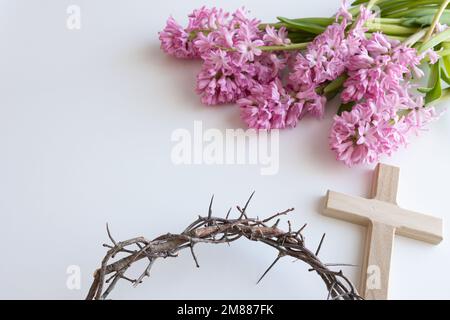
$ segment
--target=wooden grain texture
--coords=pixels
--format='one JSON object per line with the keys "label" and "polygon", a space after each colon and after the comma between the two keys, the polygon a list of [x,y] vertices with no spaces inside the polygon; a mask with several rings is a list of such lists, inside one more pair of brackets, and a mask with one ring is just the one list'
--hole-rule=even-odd
{"label": "wooden grain texture", "polygon": [[392,257],[394,242],[395,228],[391,226],[376,222],[371,222],[367,231],[366,248],[362,270],[367,270],[361,274],[361,293],[363,293],[365,299],[374,300],[386,300],[388,297],[388,292],[390,276],[390,268]]}
{"label": "wooden grain texture", "polygon": [[365,199],[331,191],[328,191],[324,213],[327,216],[368,227],[362,267],[361,294],[367,299],[381,300],[388,299],[388,293],[390,274],[390,268],[395,235],[399,235],[433,244],[439,244],[443,239],[443,223],[442,219],[400,208],[397,204],[397,197],[400,173],[400,168],[379,164],[375,171],[373,182],[371,199]]}

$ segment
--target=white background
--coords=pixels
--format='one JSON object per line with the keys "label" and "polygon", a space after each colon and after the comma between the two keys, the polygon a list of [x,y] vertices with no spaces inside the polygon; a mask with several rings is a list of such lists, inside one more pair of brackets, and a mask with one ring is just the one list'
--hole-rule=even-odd
{"label": "white background", "polygon": [[[249,213],[263,217],[291,207],[298,209],[290,218],[297,227],[309,222],[306,234],[308,244],[314,251],[324,231],[328,234],[321,255],[325,262],[361,264],[364,228],[320,216],[321,201],[328,188],[362,197],[368,195],[372,167],[347,168],[334,160],[334,156],[328,149],[327,138],[334,110],[330,109],[324,122],[306,120],[295,130],[281,132],[280,173],[272,177],[262,177],[257,166],[209,166],[175,167],[171,161],[171,133],[178,128],[192,129],[195,120],[203,120],[205,128],[243,128],[235,106],[211,108],[201,105],[194,91],[194,79],[200,63],[174,60],[160,52],[157,33],[171,14],[181,22],[193,8],[216,5],[232,11],[243,4],[263,21],[272,21],[276,14],[290,17],[313,16],[331,16],[339,6],[339,0],[292,1],[288,0],[177,1],[43,0],[0,0],[0,298],[82,299],[87,292],[93,272],[98,266],[106,250],[100,245],[107,241],[105,225],[109,221],[114,236],[121,240],[141,235],[151,238],[169,232],[179,232],[200,213],[206,214],[210,195],[216,194],[215,215],[224,215],[229,207],[243,203],[253,190],[258,191]],[[177,259],[157,262],[150,279],[136,290],[124,281],[111,297],[117,299],[325,299],[326,291],[318,276],[308,273],[304,264],[286,259],[275,268],[260,286],[255,285],[258,278],[277,255],[273,250],[255,243],[241,242],[230,247],[197,247],[197,253],[202,268],[197,271],[188,251]],[[401,166],[402,172],[399,199],[403,207],[450,219],[449,187],[450,173],[450,114],[446,115],[406,149],[384,162]],[[449,280],[450,256],[449,232],[445,229],[446,240],[438,247],[403,238],[396,238],[392,269],[391,297],[399,299],[420,298],[450,298]],[[69,4],[80,5],[82,12],[82,30],[69,32],[66,27],[66,10]],[[66,286],[66,267],[79,264],[82,272],[82,289],[70,292]],[[357,283],[359,278],[358,268],[345,268],[345,272]]]}

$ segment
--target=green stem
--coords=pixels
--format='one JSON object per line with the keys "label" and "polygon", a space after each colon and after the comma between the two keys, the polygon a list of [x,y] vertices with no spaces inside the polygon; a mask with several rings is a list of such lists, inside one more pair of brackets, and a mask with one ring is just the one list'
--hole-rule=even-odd
{"label": "green stem", "polygon": [[443,90],[441,98],[438,100],[441,101],[450,99],[450,88],[447,88]]}
{"label": "green stem", "polygon": [[431,37],[436,27],[440,20],[442,15],[449,4],[450,2],[450,0],[445,0],[440,7],[438,12],[435,16],[433,20],[432,24],[427,33],[425,37],[424,42],[427,42]]}
{"label": "green stem", "polygon": [[342,75],[330,83],[324,88],[323,92],[326,94],[328,94],[336,91],[340,89],[343,85],[347,79],[349,77],[346,75]]}
{"label": "green stem", "polygon": [[419,0],[417,1],[401,2],[388,6],[382,7],[382,15],[386,17],[396,18],[403,17],[412,11],[416,10],[418,8],[425,8],[423,7],[429,8],[434,5],[439,6],[442,2],[442,0],[438,1],[434,0]]}
{"label": "green stem", "polygon": [[368,27],[369,31],[381,31],[385,34],[389,35],[408,36],[409,36],[417,32],[417,28],[410,28],[396,25],[386,24],[379,24],[371,22],[369,22],[365,24]]}
{"label": "green stem", "polygon": [[435,47],[443,42],[444,42],[450,39],[450,29],[447,29],[447,30],[440,33],[436,35],[428,41],[423,43],[419,50],[421,52],[423,52],[427,50]]}
{"label": "green stem", "polygon": [[265,46],[259,47],[259,49],[265,52],[276,51],[289,51],[306,49],[308,47],[309,43],[307,42],[303,43],[299,43],[287,45],[277,46]]}
{"label": "green stem", "polygon": [[261,30],[265,30],[267,26],[274,27],[277,29],[282,28],[280,27],[286,26],[282,23],[263,23],[258,26],[258,28]]}
{"label": "green stem", "polygon": [[442,57],[444,57],[450,55],[450,49],[447,49],[443,50],[437,53]]}
{"label": "green stem", "polygon": [[370,0],[370,1],[367,6],[367,10],[368,10],[370,11],[379,0]]}
{"label": "green stem", "polygon": [[411,47],[417,43],[417,42],[421,41],[428,31],[428,28],[426,28],[419,31],[415,34],[410,37],[404,41],[404,45]]}
{"label": "green stem", "polygon": [[372,21],[377,24],[392,25],[397,25],[401,24],[404,20],[403,18],[376,18]]}

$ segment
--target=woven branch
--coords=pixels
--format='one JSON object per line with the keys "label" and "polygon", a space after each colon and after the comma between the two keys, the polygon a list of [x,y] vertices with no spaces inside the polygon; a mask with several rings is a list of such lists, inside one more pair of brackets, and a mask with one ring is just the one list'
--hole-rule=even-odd
{"label": "woven branch", "polygon": [[[328,291],[328,299],[343,300],[357,300],[361,299],[354,286],[344,275],[342,271],[334,271],[330,269],[330,265],[324,264],[317,257],[324,241],[324,236],[315,254],[306,248],[303,233],[306,225],[297,231],[293,230],[288,220],[289,230],[285,232],[279,228],[280,217],[288,214],[295,209],[290,209],[263,220],[248,218],[246,211],[250,202],[252,195],[244,208],[237,207],[240,217],[236,219],[229,219],[231,208],[225,218],[213,217],[212,212],[213,198],[210,205],[208,216],[199,218],[185,229],[181,234],[166,234],[151,241],[141,237],[119,242],[112,237],[108,225],[107,230],[112,245],[104,244],[109,250],[102,261],[101,266],[94,274],[94,279],[86,299],[91,300],[102,300],[107,299],[115,287],[118,281],[123,280],[129,281],[135,286],[141,284],[145,278],[150,276],[150,271],[157,259],[176,258],[179,252],[186,249],[190,250],[196,265],[200,267],[193,248],[198,244],[229,244],[241,239],[246,239],[265,244],[277,250],[278,254],[276,259],[258,281],[258,284],[283,257],[292,257],[308,264],[311,272],[315,272],[321,277]],[[144,259],[148,259],[148,265],[138,279],[131,279],[126,276],[126,272],[137,262]],[[118,254],[124,254],[124,258],[116,259]]]}

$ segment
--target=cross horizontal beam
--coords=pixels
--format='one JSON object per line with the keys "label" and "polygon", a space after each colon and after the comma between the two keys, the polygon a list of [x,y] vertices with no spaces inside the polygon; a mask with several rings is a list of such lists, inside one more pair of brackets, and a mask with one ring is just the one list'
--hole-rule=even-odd
{"label": "cross horizontal beam", "polygon": [[395,233],[398,235],[434,244],[439,244],[443,239],[443,223],[441,219],[431,216],[405,210],[395,204],[374,199],[366,199],[347,195],[340,193],[329,191],[327,196],[324,214],[328,216],[364,226],[366,226],[373,222],[381,223],[395,228]]}

